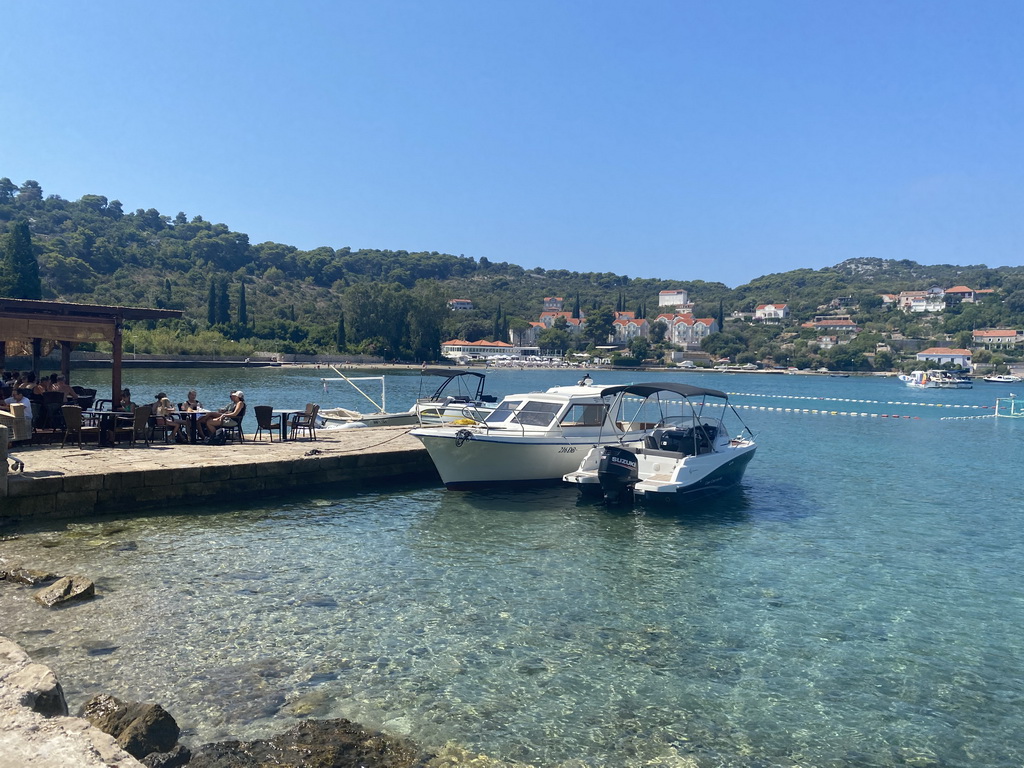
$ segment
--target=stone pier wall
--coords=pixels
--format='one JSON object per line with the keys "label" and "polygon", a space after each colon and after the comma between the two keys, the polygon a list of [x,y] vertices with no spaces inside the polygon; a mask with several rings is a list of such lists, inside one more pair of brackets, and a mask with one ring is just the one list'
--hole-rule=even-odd
{"label": "stone pier wall", "polygon": [[[399,434],[404,441],[391,437],[386,447],[372,446],[363,450],[345,446],[346,438],[270,445],[249,443],[224,447],[177,446],[89,449],[44,449],[20,454],[27,464],[24,473],[9,475],[6,497],[0,497],[0,519],[11,520],[86,516],[224,499],[262,498],[270,494],[328,486],[355,487],[383,487],[394,483],[437,480],[437,474],[426,452],[414,438]],[[347,442],[372,440],[369,430],[359,430],[359,434],[347,438]]]}

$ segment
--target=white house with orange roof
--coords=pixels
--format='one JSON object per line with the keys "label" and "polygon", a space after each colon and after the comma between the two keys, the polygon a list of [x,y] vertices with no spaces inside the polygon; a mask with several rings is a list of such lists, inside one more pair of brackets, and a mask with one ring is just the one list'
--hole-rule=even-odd
{"label": "white house with orange roof", "polygon": [[448,302],[449,309],[456,311],[464,311],[473,310],[474,306],[472,301],[468,299],[450,299]]}
{"label": "white house with orange roof", "polygon": [[936,347],[932,347],[917,353],[916,359],[921,362],[930,362],[940,365],[951,363],[969,371],[971,368],[973,352],[967,349],[959,349]]}
{"label": "white house with orange roof", "polygon": [[897,302],[900,309],[914,313],[933,312],[942,312],[945,308],[944,292],[936,287],[925,291],[904,291],[899,294]]}
{"label": "white house with orange roof", "polygon": [[790,312],[787,303],[771,303],[759,305],[755,308],[754,319],[764,322],[779,322],[789,318]]}
{"label": "white house with orange roof", "polygon": [[695,318],[692,313],[663,313],[654,318],[652,323],[661,323],[667,326],[665,339],[671,343],[689,349],[700,349],[703,339],[719,330],[717,321],[713,318]]}
{"label": "white house with orange roof", "polygon": [[441,354],[445,357],[455,359],[466,357],[472,358],[477,357],[485,359],[499,355],[522,355],[523,349],[501,341],[491,341],[481,340],[472,342],[459,339],[452,339],[441,344]]}
{"label": "white house with orange roof", "polygon": [[1013,348],[1021,337],[1021,332],[1014,329],[979,329],[972,332],[972,341],[975,345],[979,345],[989,349],[1000,348]]}
{"label": "white house with orange roof", "polygon": [[564,299],[561,297],[546,297],[542,300],[544,301],[543,310],[546,312],[550,311],[553,312],[561,312],[564,305]]}
{"label": "white house with orange roof", "polygon": [[637,319],[634,312],[630,311],[621,311],[616,313],[616,318],[613,322],[613,328],[614,338],[617,343],[628,343],[631,339],[639,337],[648,337],[650,326],[646,319]]}

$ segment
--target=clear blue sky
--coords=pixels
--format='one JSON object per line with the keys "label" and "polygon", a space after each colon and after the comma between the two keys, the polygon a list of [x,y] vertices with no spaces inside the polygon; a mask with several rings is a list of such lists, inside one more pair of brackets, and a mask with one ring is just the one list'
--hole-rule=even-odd
{"label": "clear blue sky", "polygon": [[1024,0],[687,0],[626,2],[537,0],[245,2],[46,2],[7,0],[0,5],[0,176],[38,180],[46,193],[73,199],[92,193],[173,216],[180,210],[249,233],[252,243],[273,240],[307,249],[323,245],[445,252],[524,265],[740,285],[759,275],[802,267],[821,268],[857,256],[996,266],[1024,264]]}

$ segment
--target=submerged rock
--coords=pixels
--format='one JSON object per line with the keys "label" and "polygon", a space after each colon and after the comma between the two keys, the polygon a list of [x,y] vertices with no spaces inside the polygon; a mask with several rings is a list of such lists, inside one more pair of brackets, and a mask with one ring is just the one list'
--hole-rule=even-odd
{"label": "submerged rock", "polygon": [[35,599],[42,604],[49,607],[71,601],[88,599],[95,596],[95,586],[93,582],[80,576],[71,576],[62,578],[36,595]]}
{"label": "submerged rock", "polygon": [[58,575],[42,570],[26,568],[18,566],[10,566],[5,570],[0,569],[0,579],[5,579],[12,582],[30,586],[37,586],[51,582],[59,578]]}
{"label": "submerged rock", "polygon": [[141,763],[148,768],[180,768],[188,764],[191,758],[191,751],[183,745],[179,744],[168,752],[160,753],[151,753],[142,759]]}
{"label": "submerged rock", "polygon": [[307,721],[271,739],[246,742],[230,741],[204,745],[194,752],[188,768],[259,768],[268,764],[281,768],[424,768],[431,757],[404,740],[392,738],[344,719],[318,721]]}
{"label": "submerged rock", "polygon": [[115,738],[125,751],[137,758],[142,758],[152,753],[166,753],[174,749],[181,731],[173,717],[158,704],[124,702],[110,695],[102,694],[91,698],[83,707],[82,716],[99,729]]}

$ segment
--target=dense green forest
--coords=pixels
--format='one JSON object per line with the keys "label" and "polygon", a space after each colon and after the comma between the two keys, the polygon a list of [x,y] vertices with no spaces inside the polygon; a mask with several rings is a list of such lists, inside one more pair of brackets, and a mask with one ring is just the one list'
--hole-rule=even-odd
{"label": "dense green forest", "polygon": [[[23,295],[24,250],[29,247],[38,265],[42,299],[183,309],[183,320],[139,325],[128,332],[137,352],[219,354],[352,352],[383,355],[390,359],[429,360],[438,358],[440,343],[449,338],[508,338],[508,329],[538,317],[544,296],[564,296],[567,309],[577,305],[596,321],[618,307],[654,315],[659,291],[683,287],[690,292],[697,316],[725,317],[767,302],[788,302],[795,321],[808,320],[838,296],[853,296],[857,322],[880,337],[895,331],[927,338],[1001,325],[1024,325],[1024,269],[1019,267],[923,266],[910,261],[852,260],[831,268],[770,274],[733,289],[720,283],[636,279],[624,275],[537,268],[441,253],[321,247],[306,251],[279,242],[250,243],[247,235],[182,212],[169,216],[151,208],[125,212],[120,201],[92,194],[73,202],[45,192],[35,180],[19,185],[0,177],[0,221],[5,256],[0,269],[0,295]],[[960,284],[997,291],[986,303],[951,308],[936,322],[883,309],[878,294]],[[713,352],[783,360],[797,358],[781,327],[756,327],[730,321],[708,344]],[[544,341],[563,348],[600,342],[600,330],[583,339],[554,328]],[[474,311],[451,312],[445,302],[453,297],[473,300]],[[798,351],[812,364],[821,359],[810,341]]]}

